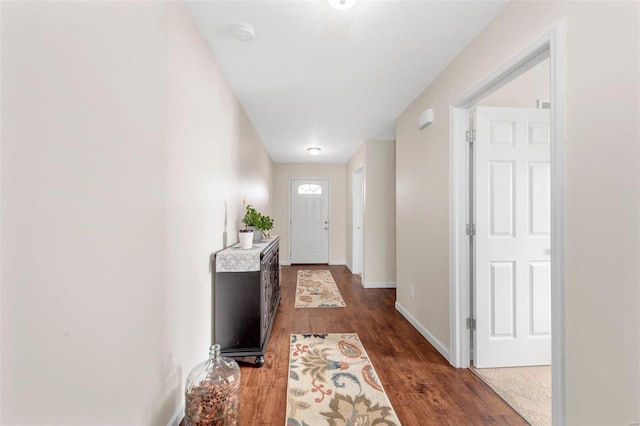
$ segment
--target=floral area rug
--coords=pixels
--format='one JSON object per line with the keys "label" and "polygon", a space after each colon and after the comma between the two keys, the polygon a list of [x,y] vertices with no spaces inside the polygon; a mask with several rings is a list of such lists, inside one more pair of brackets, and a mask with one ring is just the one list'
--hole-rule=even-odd
{"label": "floral area rug", "polygon": [[346,305],[329,270],[298,270],[295,307],[296,308],[341,307],[345,307]]}
{"label": "floral area rug", "polygon": [[315,426],[324,425],[335,426],[358,425],[400,425],[398,418],[357,335],[353,332],[344,334],[292,334],[291,338],[287,404],[287,417],[286,426]]}

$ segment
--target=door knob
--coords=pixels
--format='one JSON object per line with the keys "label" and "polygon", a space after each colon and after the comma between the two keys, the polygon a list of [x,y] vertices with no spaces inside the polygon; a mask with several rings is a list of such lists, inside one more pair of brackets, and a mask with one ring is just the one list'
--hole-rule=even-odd
{"label": "door knob", "polygon": [[325,227],[324,230],[328,230],[328,227]]}

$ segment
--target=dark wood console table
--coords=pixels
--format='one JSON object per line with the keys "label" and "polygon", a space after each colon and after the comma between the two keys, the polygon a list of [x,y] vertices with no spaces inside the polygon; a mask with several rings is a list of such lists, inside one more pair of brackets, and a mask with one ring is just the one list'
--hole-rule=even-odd
{"label": "dark wood console table", "polygon": [[221,354],[231,357],[246,357],[255,356],[255,365],[260,368],[264,363],[264,357],[280,299],[279,266],[279,237],[275,236],[258,243],[254,243],[252,249],[242,250],[238,244],[214,253],[212,264],[212,304],[213,308],[212,323],[212,342],[221,345]]}

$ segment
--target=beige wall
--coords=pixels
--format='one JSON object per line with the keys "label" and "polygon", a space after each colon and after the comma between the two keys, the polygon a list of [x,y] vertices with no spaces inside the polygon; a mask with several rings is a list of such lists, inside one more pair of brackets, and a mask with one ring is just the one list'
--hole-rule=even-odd
{"label": "beige wall", "polygon": [[345,264],[345,213],[346,209],[345,174],[346,166],[342,164],[328,164],[306,163],[302,164],[282,163],[275,163],[273,173],[273,213],[274,225],[273,234],[281,236],[280,249],[280,263],[289,264],[289,187],[291,179],[302,178],[324,178],[330,181],[330,197],[329,201],[330,215],[329,258],[329,264]]}
{"label": "beige wall", "polygon": [[364,239],[364,287],[396,287],[396,229],[395,225],[396,213],[395,166],[395,141],[367,141],[366,156],[366,166],[369,171],[365,176],[365,198],[364,221],[365,230]]}
{"label": "beige wall", "polygon": [[478,102],[478,105],[484,106],[505,107],[537,108],[537,99],[549,101],[550,97],[550,60],[546,59],[514,80]]}
{"label": "beige wall", "polygon": [[242,196],[250,197],[269,212],[272,163],[235,96],[225,82],[206,45],[197,32],[182,3],[134,2],[1,2],[2,66],[1,251],[1,424],[166,425],[183,403],[183,385],[189,371],[207,355],[210,338],[211,299],[208,254],[236,241]]}
{"label": "beige wall", "polygon": [[[566,170],[566,395],[567,423],[573,425],[629,424],[640,420],[640,332],[639,255],[640,244],[639,143],[640,135],[639,2],[512,2],[397,119],[397,222],[398,302],[445,346],[449,347],[449,145],[448,109],[451,102],[509,59],[559,21],[566,21],[565,116]],[[416,125],[417,115],[427,107],[436,109],[436,119],[429,127],[419,132]],[[429,224],[414,235],[416,215]],[[415,299],[408,298],[408,284],[415,285]]]}
{"label": "beige wall", "polygon": [[348,250],[347,254],[348,264],[352,266],[353,258],[353,205],[352,183],[353,173],[362,165],[364,173],[364,242],[363,287],[396,287],[396,264],[395,253],[396,243],[395,220],[396,215],[395,198],[395,141],[375,140],[369,140],[364,142],[351,159],[347,165],[347,230],[346,234]]}

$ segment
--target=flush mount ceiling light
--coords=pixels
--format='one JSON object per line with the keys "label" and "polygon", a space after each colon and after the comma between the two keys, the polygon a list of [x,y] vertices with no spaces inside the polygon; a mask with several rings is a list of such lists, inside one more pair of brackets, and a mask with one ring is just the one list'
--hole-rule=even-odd
{"label": "flush mount ceiling light", "polygon": [[328,3],[334,8],[339,10],[343,10],[348,9],[354,6],[357,1],[358,0],[328,0]]}
{"label": "flush mount ceiling light", "polygon": [[309,154],[315,156],[319,155],[319,154],[321,150],[319,147],[309,147],[308,150]]}

